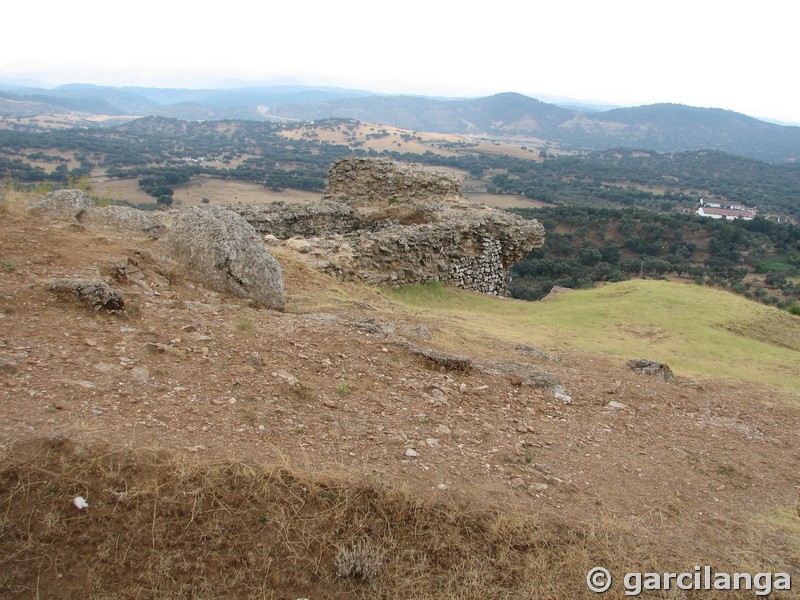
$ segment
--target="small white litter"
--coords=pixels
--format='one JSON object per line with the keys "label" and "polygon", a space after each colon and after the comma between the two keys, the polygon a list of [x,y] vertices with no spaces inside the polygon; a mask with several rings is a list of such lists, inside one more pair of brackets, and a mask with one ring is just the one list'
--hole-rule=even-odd
{"label": "small white litter", "polygon": [[73,501],[74,506],[80,510],[83,509],[88,508],[89,506],[88,502],[81,496],[77,496]]}

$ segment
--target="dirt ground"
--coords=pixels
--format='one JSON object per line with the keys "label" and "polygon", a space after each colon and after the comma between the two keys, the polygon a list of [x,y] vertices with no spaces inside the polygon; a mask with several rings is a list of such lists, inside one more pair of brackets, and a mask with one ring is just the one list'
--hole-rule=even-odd
{"label": "dirt ground", "polygon": [[[197,456],[224,454],[306,470],[370,474],[434,498],[460,498],[587,523],[611,519],[664,543],[685,546],[697,555],[740,542],[742,524],[795,519],[800,479],[798,397],[790,391],[718,380],[668,383],[631,373],[619,361],[564,348],[544,348],[563,357],[561,362],[521,355],[500,339],[487,339],[484,347],[442,347],[459,354],[528,363],[557,377],[572,400],[565,402],[549,390],[522,385],[518,378],[478,371],[447,371],[411,351],[406,342],[425,347],[443,346],[452,336],[393,303],[378,290],[338,282],[307,269],[283,251],[277,255],[286,275],[287,307],[285,312],[256,309],[243,300],[208,291],[149,252],[152,241],[5,213],[0,220],[0,442],[61,435],[77,441],[110,441],[135,447],[164,446]],[[43,282],[56,277],[102,277],[125,294],[126,314],[98,313],[52,296]],[[764,551],[770,561],[800,577],[797,539],[791,538]],[[115,264],[136,264],[144,279],[114,279]]]}

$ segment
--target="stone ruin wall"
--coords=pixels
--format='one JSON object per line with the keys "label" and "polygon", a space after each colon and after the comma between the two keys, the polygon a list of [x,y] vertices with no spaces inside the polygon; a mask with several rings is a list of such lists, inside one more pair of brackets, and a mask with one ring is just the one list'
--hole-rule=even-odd
{"label": "stone ruin wall", "polygon": [[331,167],[323,199],[341,202],[355,208],[367,209],[398,204],[431,203],[461,199],[461,182],[449,171],[428,168],[396,162],[389,158],[349,158],[338,161]]}
{"label": "stone ruin wall", "polygon": [[241,215],[262,235],[272,235],[281,240],[297,237],[323,237],[352,232],[359,228],[359,222],[353,209],[345,204],[324,200],[316,202],[291,204],[282,202],[278,202],[267,205],[232,205],[227,207]]}
{"label": "stone ruin wall", "polygon": [[331,167],[328,186],[321,202],[298,204],[277,203],[264,206],[231,206],[263,235],[273,236],[298,252],[311,266],[342,279],[384,286],[393,286],[437,281],[488,294],[503,295],[507,294],[509,271],[513,265],[544,242],[544,229],[537,221],[523,219],[512,214],[468,202],[460,193],[460,183],[451,173],[396,163],[390,159],[341,159]]}

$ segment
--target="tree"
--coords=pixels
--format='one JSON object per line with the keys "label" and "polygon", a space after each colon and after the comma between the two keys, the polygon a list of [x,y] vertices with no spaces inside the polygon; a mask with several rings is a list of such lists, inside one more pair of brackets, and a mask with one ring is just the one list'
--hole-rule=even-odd
{"label": "tree", "polygon": [[764,284],[773,289],[781,289],[787,286],[788,282],[787,278],[781,273],[777,272],[771,272],[765,276]]}

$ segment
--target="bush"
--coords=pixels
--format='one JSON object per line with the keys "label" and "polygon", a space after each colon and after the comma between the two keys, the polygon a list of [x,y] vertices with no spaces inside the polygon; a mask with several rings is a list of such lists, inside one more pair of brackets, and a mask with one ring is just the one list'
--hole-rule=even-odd
{"label": "bush", "polygon": [[382,563],[383,557],[383,551],[368,540],[362,540],[349,547],[345,548],[341,548],[338,552],[335,560],[337,569],[337,573],[339,577],[355,579],[365,581],[374,578],[377,574]]}

